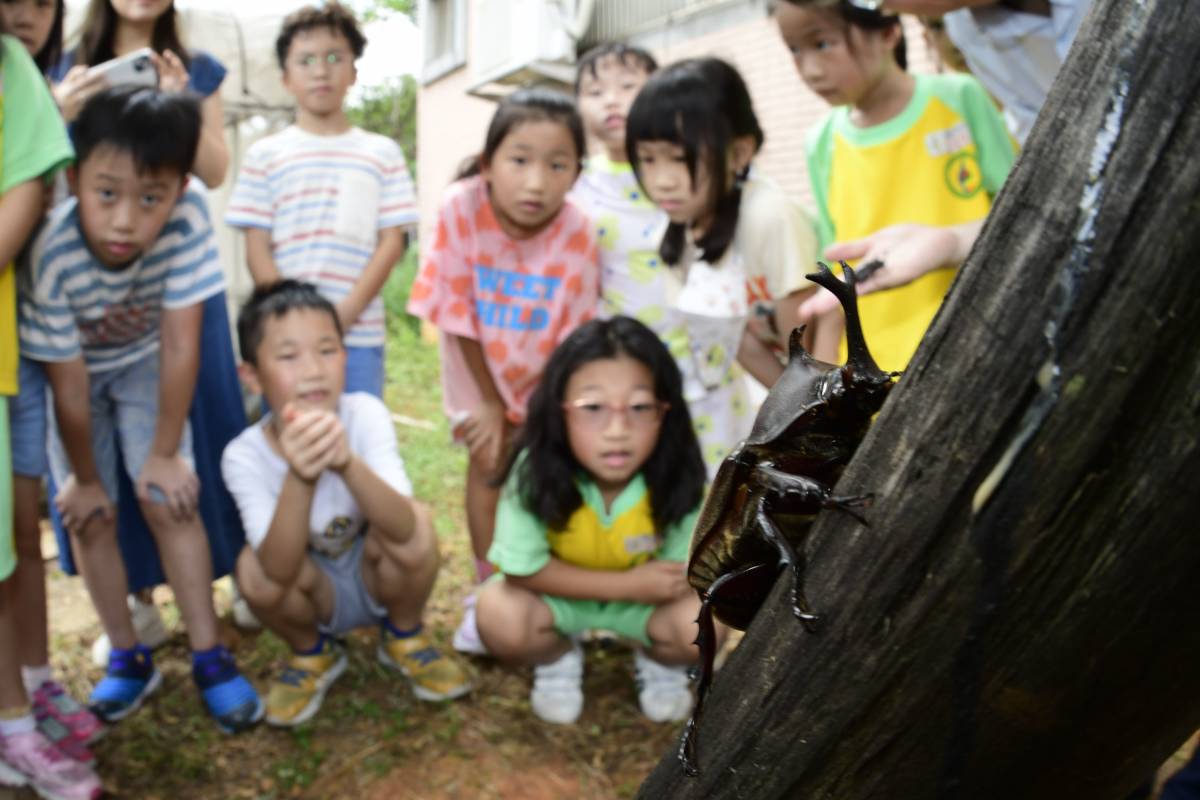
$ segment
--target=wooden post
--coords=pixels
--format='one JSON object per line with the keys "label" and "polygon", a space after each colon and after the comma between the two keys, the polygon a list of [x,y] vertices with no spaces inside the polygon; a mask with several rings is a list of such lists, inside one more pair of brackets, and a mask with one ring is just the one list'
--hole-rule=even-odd
{"label": "wooden post", "polygon": [[1193,0],[1097,0],[1024,152],[938,318],[840,484],[838,494],[876,493],[869,529],[838,513],[825,512],[808,539],[808,598],[823,616],[821,633],[808,634],[789,612],[786,575],[715,682],[698,738],[700,777],[688,780],[671,752],[641,787],[644,798],[728,798],[1053,800],[1123,798],[1200,725],[1200,155],[1200,6]]}

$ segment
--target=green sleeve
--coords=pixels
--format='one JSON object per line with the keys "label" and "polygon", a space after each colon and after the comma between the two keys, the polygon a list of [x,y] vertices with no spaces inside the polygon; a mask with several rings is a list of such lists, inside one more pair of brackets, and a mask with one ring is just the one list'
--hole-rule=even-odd
{"label": "green sleeve", "polygon": [[827,115],[818,127],[811,129],[805,140],[805,149],[806,163],[816,210],[817,253],[819,258],[823,257],[824,250],[836,241],[834,227],[828,211],[828,190],[832,165],[833,119],[832,115]]}
{"label": "green sleeve", "polygon": [[[975,144],[985,189],[991,197],[998,193],[1014,163],[1016,155],[1016,145],[1008,130],[1003,117],[993,100],[976,78],[969,75],[940,76],[947,79],[943,82],[935,82],[931,84],[938,95],[962,115],[968,126]],[[945,95],[937,89],[944,86],[949,90]]]}
{"label": "green sleeve", "polygon": [[698,505],[695,509],[680,521],[668,528],[664,535],[664,540],[655,558],[660,560],[684,562],[688,560],[691,540],[693,531],[702,506]]}
{"label": "green sleeve", "polygon": [[546,533],[546,524],[529,510],[519,498],[517,480],[520,470],[520,461],[514,467],[501,492],[497,508],[494,537],[486,558],[503,573],[518,576],[528,576],[536,573],[545,567],[552,555]]}
{"label": "green sleeve", "polygon": [[2,143],[3,156],[0,165],[0,194],[20,184],[52,173],[72,159],[73,152],[65,126],[45,80],[21,43],[5,35],[2,39],[3,59],[0,64],[3,93],[1,114],[3,119]]}

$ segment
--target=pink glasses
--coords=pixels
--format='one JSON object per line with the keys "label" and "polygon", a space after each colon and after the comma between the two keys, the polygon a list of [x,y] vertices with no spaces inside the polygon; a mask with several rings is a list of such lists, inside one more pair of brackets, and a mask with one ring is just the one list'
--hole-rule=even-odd
{"label": "pink glasses", "polygon": [[606,430],[610,424],[614,414],[621,413],[631,428],[648,428],[660,423],[670,404],[664,401],[646,401],[627,404],[607,404],[593,399],[581,399],[561,404],[563,408],[574,420],[592,430]]}

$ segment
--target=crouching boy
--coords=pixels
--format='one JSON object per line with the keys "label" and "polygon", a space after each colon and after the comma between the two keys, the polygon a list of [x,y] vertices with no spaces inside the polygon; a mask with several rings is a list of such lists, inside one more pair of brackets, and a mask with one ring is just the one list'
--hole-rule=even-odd
{"label": "crouching boy", "polygon": [[346,354],[337,310],[313,285],[287,279],[257,288],[238,317],[243,379],[275,410],[228,445],[222,460],[223,477],[240,510],[249,543],[237,561],[236,574],[243,596],[261,621],[290,645],[293,655],[269,688],[266,720],[276,726],[295,726],[311,718],[348,662],[337,635],[372,623],[380,628],[378,660],[407,676],[418,699],[435,701],[459,697],[471,688],[462,666],[435,648],[422,626],[423,611],[440,567],[436,539],[428,511],[411,500],[411,487],[399,455],[390,414],[381,400],[367,393],[343,394]]}

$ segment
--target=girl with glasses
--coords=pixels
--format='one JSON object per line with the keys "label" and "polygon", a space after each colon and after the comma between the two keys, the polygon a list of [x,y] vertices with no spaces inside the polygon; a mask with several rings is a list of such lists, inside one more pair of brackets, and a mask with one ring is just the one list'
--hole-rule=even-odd
{"label": "girl with glasses", "polygon": [[687,583],[685,561],[704,486],[705,469],[673,357],[652,330],[631,318],[619,316],[582,325],[555,350],[531,398],[525,423],[518,433],[498,507],[494,539],[488,555],[501,572],[480,591],[476,609],[479,632],[490,653],[507,662],[534,665],[531,705],[536,715],[549,723],[572,724],[582,712],[583,655],[578,635],[594,628],[613,632],[633,643],[639,702],[645,716],[656,722],[683,720],[693,707],[685,668],[697,661],[694,624],[700,602]]}

